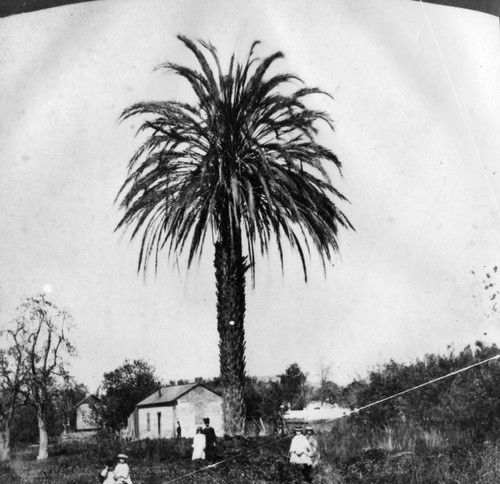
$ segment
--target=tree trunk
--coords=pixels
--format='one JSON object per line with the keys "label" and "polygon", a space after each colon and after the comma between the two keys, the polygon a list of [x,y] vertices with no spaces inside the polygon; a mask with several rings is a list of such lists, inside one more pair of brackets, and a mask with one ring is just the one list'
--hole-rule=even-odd
{"label": "tree trunk", "polygon": [[48,436],[46,428],[46,424],[44,415],[38,415],[39,439],[39,452],[36,460],[44,460],[48,458]]}
{"label": "tree trunk", "polygon": [[222,388],[224,424],[225,435],[232,436],[244,434],[246,411],[243,396],[245,380],[245,339],[244,324],[245,302],[245,282],[246,260],[241,254],[241,240],[233,241],[226,237],[215,244],[215,262],[217,305],[217,317],[219,340],[220,373]]}
{"label": "tree trunk", "polygon": [[10,425],[8,422],[1,431],[0,429],[0,461],[6,461],[10,459]]}

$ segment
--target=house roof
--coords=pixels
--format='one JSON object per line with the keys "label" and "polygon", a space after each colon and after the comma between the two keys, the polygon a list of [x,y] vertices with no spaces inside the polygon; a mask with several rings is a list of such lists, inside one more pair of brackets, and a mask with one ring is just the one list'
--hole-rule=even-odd
{"label": "house roof", "polygon": [[79,406],[92,400],[99,401],[100,403],[100,398],[97,396],[93,394],[90,394],[80,401],[73,406],[75,407],[79,407]]}
{"label": "house roof", "polygon": [[170,386],[165,386],[137,404],[137,407],[151,406],[170,405],[174,404],[176,400],[197,387],[202,387],[215,394],[217,393],[200,383],[189,384]]}

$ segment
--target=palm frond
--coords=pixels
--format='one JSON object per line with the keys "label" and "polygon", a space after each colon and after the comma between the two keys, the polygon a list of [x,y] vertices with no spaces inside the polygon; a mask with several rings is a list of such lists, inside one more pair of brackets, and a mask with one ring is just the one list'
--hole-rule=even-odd
{"label": "palm frond", "polygon": [[[348,200],[332,185],[326,165],[334,166],[340,174],[342,165],[331,149],[318,142],[322,121],[328,129],[334,130],[333,121],[327,112],[307,108],[306,101],[309,95],[331,95],[315,87],[304,87],[301,79],[295,74],[283,73],[268,75],[271,66],[284,56],[280,51],[259,60],[253,55],[259,42],[254,42],[244,63],[238,63],[232,55],[226,73],[222,68],[218,52],[212,44],[178,35],[179,40],[194,54],[200,70],[169,62],[161,64],[158,68],[170,71],[186,80],[192,88],[195,102],[187,104],[176,101],[153,101],[136,103],[125,109],[119,119],[123,121],[136,116],[144,118],[137,131],[149,135],[129,161],[128,175],[117,196],[124,213],[116,229],[132,228],[131,239],[141,235],[138,269],[145,270],[153,257],[156,271],[160,252],[165,248],[171,256],[187,251],[189,266],[202,253],[207,233],[212,233],[216,243],[226,233],[231,239],[245,240],[249,266],[254,276],[256,252],[265,254],[274,242],[283,268],[284,241],[298,253],[307,280],[307,256],[314,250],[325,265],[338,250],[339,229],[354,229],[346,216],[337,205]],[[280,88],[285,84],[296,82],[302,85],[290,94],[283,94]]]}

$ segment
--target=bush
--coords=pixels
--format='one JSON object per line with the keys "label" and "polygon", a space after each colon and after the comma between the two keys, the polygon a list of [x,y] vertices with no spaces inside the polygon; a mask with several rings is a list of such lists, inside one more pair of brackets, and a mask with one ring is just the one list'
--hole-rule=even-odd
{"label": "bush", "polygon": [[[370,408],[357,415],[354,420],[361,421],[366,427],[375,428],[392,427],[402,422],[411,422],[425,430],[434,429],[449,432],[460,430],[461,435],[468,434],[477,441],[500,437],[500,387],[497,383],[500,378],[500,366],[495,360],[449,378],[441,380]],[[457,354],[451,352],[447,355],[428,355],[423,359],[411,364],[400,364],[393,361],[370,373],[369,382],[358,391],[356,404],[358,408],[443,376],[498,354],[500,350],[494,345],[488,347],[477,341],[475,348],[467,347]]]}

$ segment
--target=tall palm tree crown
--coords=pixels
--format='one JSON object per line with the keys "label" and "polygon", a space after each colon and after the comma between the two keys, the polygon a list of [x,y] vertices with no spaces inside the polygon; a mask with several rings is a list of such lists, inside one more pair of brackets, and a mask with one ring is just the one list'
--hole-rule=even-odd
{"label": "tall palm tree crown", "polygon": [[215,268],[217,292],[217,313],[225,431],[231,435],[243,432],[245,412],[242,393],[245,373],[244,343],[245,274],[250,267],[254,274],[256,252],[266,253],[274,240],[283,265],[283,240],[299,253],[306,279],[306,253],[313,247],[325,264],[338,249],[338,227],[353,228],[335,202],[347,200],[332,185],[323,164],[332,163],[339,171],[342,165],[332,151],[316,141],[318,133],[317,122],[322,121],[333,129],[332,121],[326,112],[308,109],[303,102],[306,96],[326,93],[316,88],[301,87],[289,95],[278,92],[285,84],[302,82],[293,74],[266,75],[271,65],[284,55],[279,51],[261,60],[254,58],[255,41],[244,64],[237,62],[232,55],[226,74],[222,68],[216,49],[210,44],[177,36],[199,61],[199,70],[171,63],[158,66],[186,79],[195,93],[196,103],[190,104],[173,101],[140,102],[129,107],[122,112],[122,120],[139,114],[148,116],[138,130],[148,132],[148,137],[129,162],[129,175],[119,193],[124,214],[116,229],[133,226],[132,239],[142,232],[139,270],[146,268],[153,256],[156,269],[160,250],[167,248],[169,254],[188,253],[188,265],[201,253],[208,233],[215,246]]}

